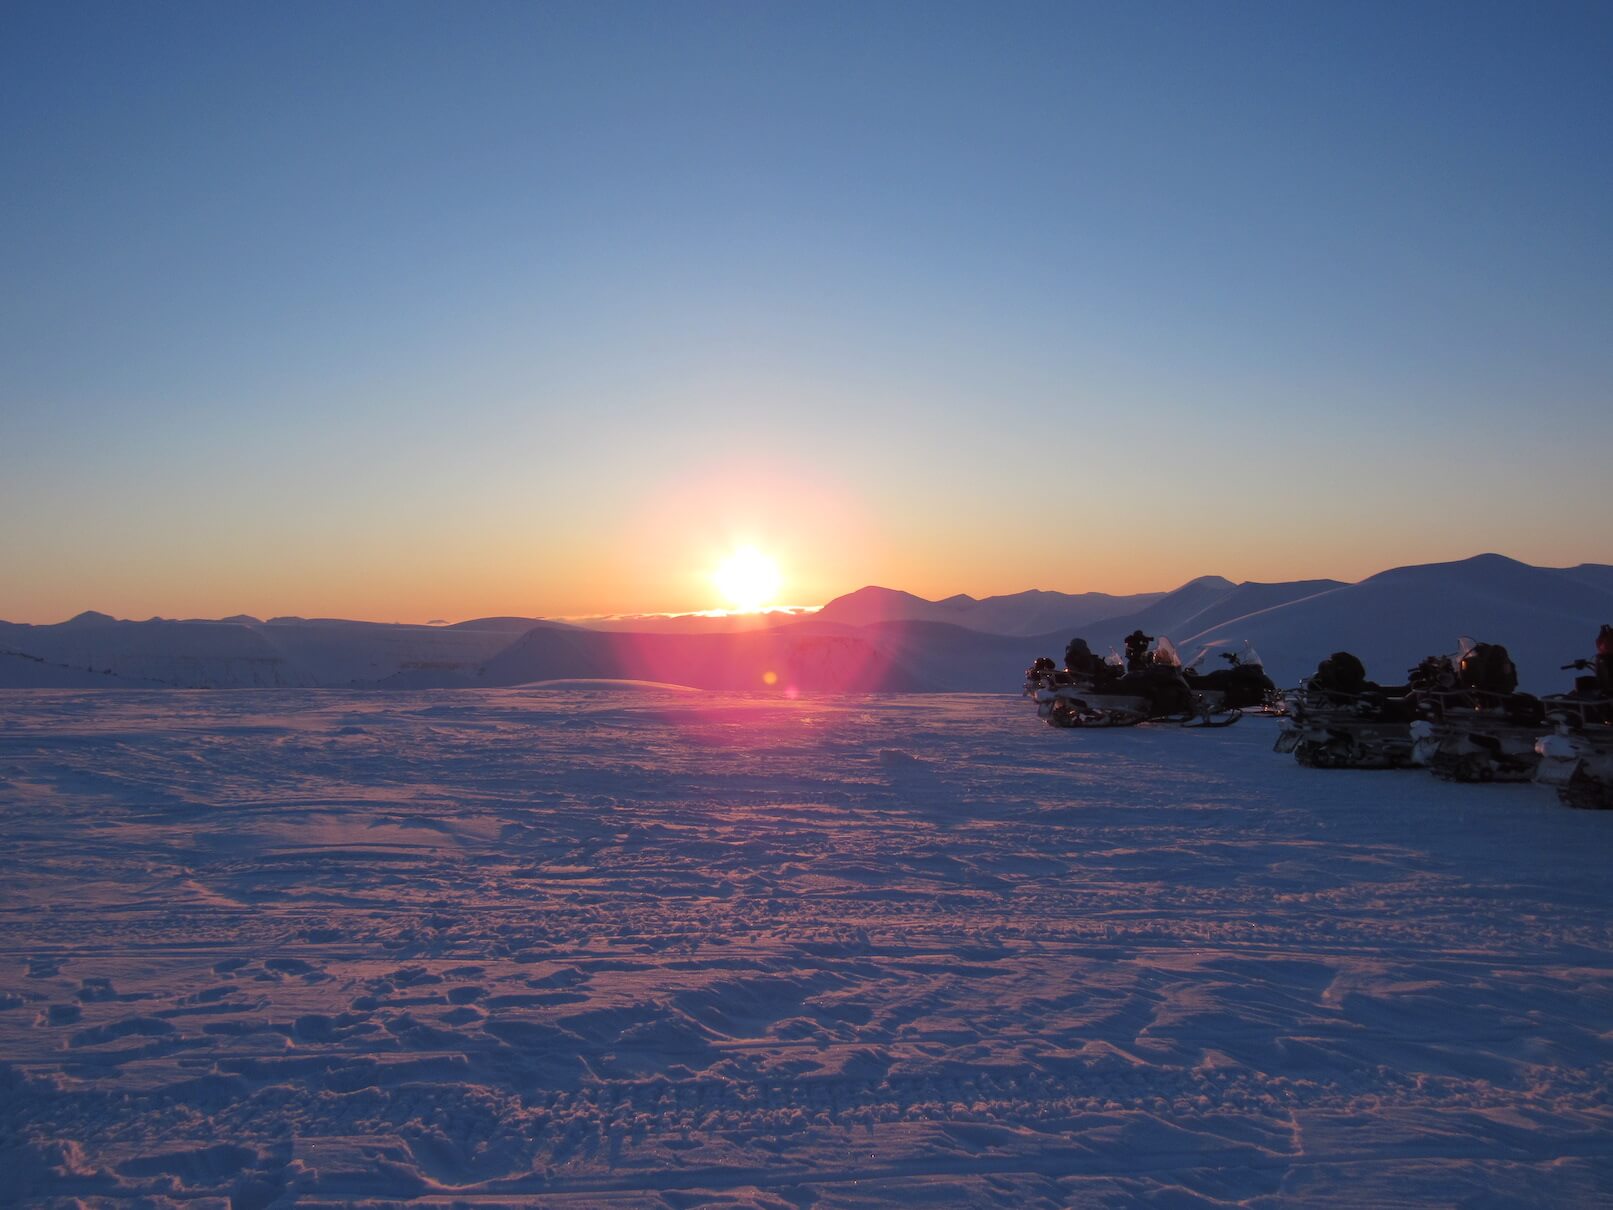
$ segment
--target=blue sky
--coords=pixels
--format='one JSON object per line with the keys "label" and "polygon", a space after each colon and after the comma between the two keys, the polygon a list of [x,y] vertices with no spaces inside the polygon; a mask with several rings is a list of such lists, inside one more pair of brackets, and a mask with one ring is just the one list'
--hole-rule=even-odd
{"label": "blue sky", "polygon": [[45,621],[90,607],[131,615],[295,612],[404,617],[703,608],[714,552],[744,540],[777,554],[790,598],[808,603],[874,581],[926,593],[1162,588],[1210,571],[1236,578],[1358,577],[1389,565],[1498,550],[1538,562],[1613,561],[1605,468],[1613,425],[1613,8],[1603,5],[83,5],[8,5],[0,19],[0,554],[0,617]]}

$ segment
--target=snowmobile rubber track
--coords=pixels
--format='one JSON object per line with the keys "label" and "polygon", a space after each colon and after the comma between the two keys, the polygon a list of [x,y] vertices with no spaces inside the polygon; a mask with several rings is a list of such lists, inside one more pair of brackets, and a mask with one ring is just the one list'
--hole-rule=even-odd
{"label": "snowmobile rubber track", "polygon": [[1412,767],[1410,750],[1403,753],[1378,751],[1358,746],[1345,746],[1333,742],[1321,743],[1302,739],[1293,749],[1296,761],[1303,766],[1322,769],[1390,770]]}
{"label": "snowmobile rubber track", "polygon": [[1558,787],[1558,798],[1565,805],[1580,810],[1613,810],[1613,785],[1585,777],[1577,777],[1568,784]]}
{"label": "snowmobile rubber track", "polygon": [[1217,729],[1234,725],[1243,717],[1244,711],[1238,707],[1199,715],[1180,721],[1180,726],[1191,729]]}
{"label": "snowmobile rubber track", "polygon": [[1135,726],[1147,721],[1146,717],[1138,712],[1115,709],[1099,709],[1085,708],[1050,714],[1047,720],[1050,726],[1071,729],[1102,729]]}
{"label": "snowmobile rubber track", "polygon": [[1453,756],[1440,752],[1434,755],[1428,764],[1430,771],[1439,779],[1469,784],[1480,783],[1518,783],[1532,780],[1535,766],[1517,761],[1486,759],[1470,754]]}

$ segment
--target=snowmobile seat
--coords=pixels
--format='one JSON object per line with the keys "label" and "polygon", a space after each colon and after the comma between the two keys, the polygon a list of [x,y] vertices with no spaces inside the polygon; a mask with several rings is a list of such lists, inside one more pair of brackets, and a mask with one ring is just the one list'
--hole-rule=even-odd
{"label": "snowmobile seat", "polygon": [[1418,717],[1417,702],[1417,694],[1407,691],[1409,687],[1397,686],[1378,694],[1371,695],[1371,699],[1376,707],[1375,715],[1378,719],[1388,722],[1412,722]]}
{"label": "snowmobile seat", "polygon": [[1104,661],[1091,651],[1085,640],[1078,637],[1072,639],[1066,648],[1065,663],[1070,672],[1078,676],[1097,678]]}
{"label": "snowmobile seat", "polygon": [[1480,642],[1461,658],[1459,671],[1462,684],[1469,688],[1497,694],[1510,694],[1516,689],[1518,679],[1516,668],[1504,646]]}
{"label": "snowmobile seat", "polygon": [[1514,693],[1504,699],[1503,707],[1508,723],[1533,726],[1544,722],[1544,708],[1539,698],[1526,693]]}
{"label": "snowmobile seat", "polygon": [[1317,670],[1311,681],[1314,687],[1330,694],[1338,693],[1356,695],[1367,691],[1370,684],[1366,678],[1364,667],[1359,659],[1349,652],[1334,653],[1319,663]]}
{"label": "snowmobile seat", "polygon": [[1149,699],[1153,713],[1157,715],[1181,713],[1192,708],[1192,695],[1187,683],[1178,669],[1167,665],[1151,665],[1139,670],[1127,672],[1114,683],[1114,692],[1135,694]]}
{"label": "snowmobile seat", "polygon": [[1226,694],[1226,706],[1240,708],[1260,705],[1269,693],[1275,692],[1275,684],[1258,664],[1236,664],[1205,673],[1199,673],[1187,668],[1183,674],[1190,688],[1196,691],[1217,691]]}

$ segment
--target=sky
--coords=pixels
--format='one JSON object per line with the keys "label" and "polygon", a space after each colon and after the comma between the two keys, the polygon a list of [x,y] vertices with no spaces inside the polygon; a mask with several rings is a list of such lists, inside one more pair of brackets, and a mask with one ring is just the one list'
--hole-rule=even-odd
{"label": "sky", "polygon": [[783,601],[811,605],[872,582],[923,594],[1164,590],[1202,573],[1242,579],[1358,578],[1391,566],[1497,551],[1536,563],[1613,562],[1608,461],[1613,433],[1613,7],[1606,4],[619,4],[90,4],[54,1],[0,5],[0,619],[49,623],[93,607],[123,617],[307,614],[409,621],[709,609],[724,553],[748,544],[778,561]]}

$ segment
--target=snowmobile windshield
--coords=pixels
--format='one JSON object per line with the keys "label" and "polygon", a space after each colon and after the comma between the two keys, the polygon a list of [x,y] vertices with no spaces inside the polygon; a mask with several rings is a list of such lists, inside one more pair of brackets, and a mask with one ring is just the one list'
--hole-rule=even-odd
{"label": "snowmobile windshield", "polygon": [[1248,641],[1224,640],[1214,640],[1202,647],[1186,667],[1197,674],[1207,674],[1225,666],[1254,667],[1263,667],[1263,660]]}
{"label": "snowmobile windshield", "polygon": [[1111,646],[1104,662],[1116,670],[1124,672],[1125,667],[1125,661],[1114,647]]}
{"label": "snowmobile windshield", "polygon": [[1156,665],[1163,665],[1177,668],[1181,668],[1181,659],[1174,645],[1169,638],[1162,636],[1157,639],[1155,648],[1152,654],[1152,662]]}

